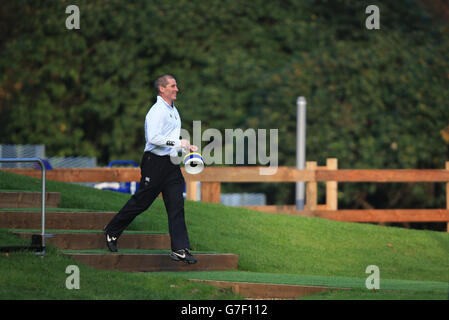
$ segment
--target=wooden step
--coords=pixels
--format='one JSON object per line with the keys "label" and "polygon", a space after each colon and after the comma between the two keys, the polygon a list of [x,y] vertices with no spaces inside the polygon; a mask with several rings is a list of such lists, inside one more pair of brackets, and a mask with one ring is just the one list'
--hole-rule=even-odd
{"label": "wooden step", "polygon": [[[102,230],[107,223],[113,218],[116,213],[114,212],[48,212],[47,210],[45,222],[46,229],[83,230]],[[41,212],[39,211],[30,212],[24,211],[4,211],[0,213],[0,228],[23,229],[37,229],[41,228]]]}
{"label": "wooden step", "polygon": [[176,271],[217,271],[237,269],[238,263],[238,256],[234,254],[196,254],[193,252],[194,257],[199,261],[195,264],[187,264],[183,262],[174,261],[170,258],[168,253],[158,253],[136,254],[132,253],[114,254],[109,253],[103,254],[79,253],[64,253],[78,261],[95,268],[106,270],[118,270],[130,272]]}
{"label": "wooden step", "polygon": [[[104,232],[86,233],[57,233],[47,232],[53,235],[46,239],[46,243],[53,245],[62,250],[98,249],[106,249]],[[118,243],[119,249],[138,249],[153,250],[170,249],[170,238],[168,234],[133,234],[123,233],[120,237]],[[15,234],[23,238],[31,239],[32,232],[17,232]]]}
{"label": "wooden step", "polygon": [[202,282],[221,288],[226,289],[230,288],[234,293],[239,294],[246,298],[255,299],[295,299],[301,297],[315,294],[331,290],[350,290],[346,288],[336,288],[316,286],[295,285],[260,283],[240,282],[224,281],[206,280],[190,279],[190,281]]}
{"label": "wooden step", "polygon": [[[10,191],[6,192],[0,192],[0,208],[38,208],[41,206],[42,196],[41,192],[19,192]],[[46,196],[45,201],[46,203],[46,207],[58,207],[61,200],[61,194],[57,192],[46,192]]]}
{"label": "wooden step", "polygon": [[318,206],[317,210],[297,210],[296,206],[286,205],[281,206],[273,205],[268,205],[266,206],[246,206],[246,208],[259,211],[275,214],[282,214],[321,218],[340,221],[349,222],[376,223],[381,223],[424,222],[449,222],[449,209],[350,209],[328,210],[321,210],[322,206]]}

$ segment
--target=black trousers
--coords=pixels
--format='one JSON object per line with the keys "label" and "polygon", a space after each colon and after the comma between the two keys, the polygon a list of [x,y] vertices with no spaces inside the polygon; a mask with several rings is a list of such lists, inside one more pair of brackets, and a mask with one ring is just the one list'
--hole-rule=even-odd
{"label": "black trousers", "polygon": [[145,152],[140,165],[141,171],[141,180],[137,191],[114,217],[105,228],[106,233],[114,237],[119,237],[136,216],[145,211],[151,205],[158,195],[162,192],[164,202],[168,217],[168,224],[172,250],[191,249],[186,226],[185,221],[184,202],[183,193],[185,182],[179,166],[172,163],[169,156],[159,156],[149,152]]}

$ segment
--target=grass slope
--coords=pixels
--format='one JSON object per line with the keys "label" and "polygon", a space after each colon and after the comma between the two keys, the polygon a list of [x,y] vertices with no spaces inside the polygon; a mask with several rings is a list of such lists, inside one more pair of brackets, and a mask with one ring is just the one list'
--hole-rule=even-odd
{"label": "grass slope", "polygon": [[[185,206],[187,223],[192,245],[196,251],[210,252],[234,253],[239,255],[239,268],[242,279],[247,278],[247,274],[256,275],[260,274],[271,275],[274,280],[278,275],[305,276],[314,276],[331,279],[362,279],[358,282],[363,284],[367,276],[365,272],[367,266],[376,264],[380,269],[381,282],[387,279],[448,283],[449,279],[449,234],[440,232],[414,230],[365,224],[348,223],[312,218],[266,214],[242,208],[230,208],[221,205],[186,201]],[[118,211],[129,198],[129,195],[107,191],[102,191],[71,184],[48,181],[47,191],[62,192],[61,207],[94,210]],[[167,219],[162,199],[157,199],[151,208],[136,218],[127,230],[139,231],[168,232]],[[39,180],[0,172],[0,190],[27,190],[40,191]],[[347,298],[348,293],[335,293],[329,294],[329,298]],[[437,300],[447,296],[447,291],[438,289]],[[432,295],[423,296],[421,291],[417,297],[432,298]],[[399,289],[394,294],[400,298],[401,294]],[[357,298],[357,294],[349,294],[350,298]],[[271,276],[264,276],[268,281]]]}
{"label": "grass slope", "polygon": [[[77,262],[62,254],[54,248],[48,246],[46,256],[37,256],[29,252],[17,252],[0,255],[0,298],[9,300],[20,299],[32,300],[36,299],[63,300],[72,299],[101,300],[118,299],[137,300],[160,300],[211,299],[215,300],[224,299],[237,299],[242,298],[228,290],[220,290],[208,285],[198,285],[174,274],[155,275],[150,273],[146,274],[97,270]],[[80,283],[80,290],[68,290],[65,283],[70,274],[66,272],[66,268],[70,265],[75,265],[79,267]],[[21,245],[28,244],[28,241],[15,237],[0,228],[0,243],[6,243],[10,245]]]}

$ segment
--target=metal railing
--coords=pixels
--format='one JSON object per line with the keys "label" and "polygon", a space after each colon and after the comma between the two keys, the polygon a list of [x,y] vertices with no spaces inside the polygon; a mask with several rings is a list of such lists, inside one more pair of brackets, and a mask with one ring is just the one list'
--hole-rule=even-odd
{"label": "metal railing", "polygon": [[41,168],[42,188],[41,214],[42,216],[41,223],[41,245],[42,249],[41,253],[44,254],[45,252],[45,226],[46,206],[45,202],[46,196],[46,171],[44,162],[39,158],[0,158],[0,163],[7,163],[26,162],[39,163]]}

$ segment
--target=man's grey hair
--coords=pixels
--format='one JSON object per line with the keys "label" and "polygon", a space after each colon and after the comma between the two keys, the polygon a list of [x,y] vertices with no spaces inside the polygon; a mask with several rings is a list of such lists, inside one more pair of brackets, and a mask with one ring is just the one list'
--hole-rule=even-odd
{"label": "man's grey hair", "polygon": [[160,76],[155,80],[154,85],[154,86],[158,95],[160,93],[159,88],[160,86],[165,87],[167,86],[169,79],[175,79],[174,76],[170,75],[171,74],[168,74]]}

